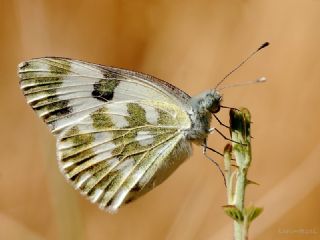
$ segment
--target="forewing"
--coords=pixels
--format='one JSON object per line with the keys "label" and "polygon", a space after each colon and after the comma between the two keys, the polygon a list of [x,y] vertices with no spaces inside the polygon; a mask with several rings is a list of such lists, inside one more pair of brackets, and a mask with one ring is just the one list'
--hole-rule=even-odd
{"label": "forewing", "polygon": [[184,137],[183,130],[189,128],[191,123],[184,107],[187,97],[182,92],[178,98],[174,96],[175,89],[169,90],[160,87],[161,82],[152,81],[148,79],[140,79],[144,75],[129,73],[125,71],[66,59],[45,58],[32,60],[21,64],[19,71],[21,80],[20,84],[28,102],[38,114],[48,125],[57,138],[57,148],[58,160],[61,170],[70,182],[93,202],[98,203],[101,207],[113,212],[123,203],[131,201],[156,186],[169,176],[191,152],[191,145]]}
{"label": "forewing", "polygon": [[[189,106],[188,102],[190,98],[186,93],[166,82],[145,74],[132,71],[93,64],[81,61],[54,57],[48,57],[44,58],[40,58],[21,63],[19,66],[19,73],[21,80],[20,84],[26,95],[29,103],[37,109],[45,119],[48,112],[51,118],[66,114],[74,108],[77,110],[85,111],[83,101],[87,103],[84,105],[88,108],[95,107],[100,104],[113,101],[138,100],[156,100],[164,102],[169,102],[188,110]],[[43,104],[47,107],[42,108]]]}

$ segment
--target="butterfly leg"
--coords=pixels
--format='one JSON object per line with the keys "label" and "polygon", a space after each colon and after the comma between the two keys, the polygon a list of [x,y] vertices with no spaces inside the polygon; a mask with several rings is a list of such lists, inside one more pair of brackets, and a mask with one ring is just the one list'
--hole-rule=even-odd
{"label": "butterfly leg", "polygon": [[224,106],[220,105],[221,108],[231,109],[229,110],[233,109],[231,110],[241,111],[239,109],[232,107]]}
{"label": "butterfly leg", "polygon": [[202,144],[201,146],[219,155],[223,157],[224,155],[218,151],[206,145]]}
{"label": "butterfly leg", "polygon": [[[220,152],[204,144],[200,145],[203,147],[204,147],[209,150],[223,157],[225,157],[223,156],[225,155]],[[233,158],[231,158],[231,160],[236,160]]]}
{"label": "butterfly leg", "polygon": [[222,123],[222,122],[214,113],[213,115],[220,125],[222,125],[222,126],[227,128],[230,129],[230,126],[225,125],[227,124]]}
{"label": "butterfly leg", "polygon": [[231,142],[243,145],[247,145],[233,140],[225,136],[222,132],[215,128],[210,128],[209,131],[210,134],[214,132],[215,131],[226,140],[231,141]]}
{"label": "butterfly leg", "polygon": [[[230,129],[230,127],[223,123],[222,122],[214,113],[213,115],[220,125],[221,125],[229,129]],[[221,108],[234,109],[232,110],[241,111],[239,109],[232,107],[222,106],[220,105]],[[249,122],[252,123],[254,122]]]}
{"label": "butterfly leg", "polygon": [[[213,115],[220,125],[221,125],[229,129],[230,129],[230,126],[225,125],[227,124],[222,123],[222,122],[214,113]],[[231,110],[232,109],[237,111],[241,111],[239,109],[231,107],[224,106],[220,105],[221,108],[226,108]]]}
{"label": "butterfly leg", "polygon": [[224,184],[226,187],[226,182],[225,175],[219,164],[213,159],[208,156],[207,153],[207,149],[208,149],[215,152],[216,153],[220,154],[218,155],[222,155],[222,154],[215,150],[207,146],[207,139],[205,139],[203,145],[202,144],[203,148],[203,152],[204,156],[208,159],[213,163],[214,163],[219,170],[222,176],[223,176]]}

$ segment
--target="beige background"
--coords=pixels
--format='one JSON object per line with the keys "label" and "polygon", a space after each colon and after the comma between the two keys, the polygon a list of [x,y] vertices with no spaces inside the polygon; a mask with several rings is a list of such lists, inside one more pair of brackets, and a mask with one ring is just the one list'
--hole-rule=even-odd
{"label": "beige background", "polygon": [[[230,106],[246,106],[251,110],[253,121],[253,162],[249,175],[251,179],[258,182],[261,186],[249,186],[247,201],[264,207],[265,211],[253,224],[250,233],[252,239],[320,239],[320,162],[320,142],[319,138],[320,100],[320,0],[255,0],[239,1],[215,0],[115,1],[108,0],[80,1],[0,0],[0,71],[1,75],[0,100],[0,148],[1,152],[0,179],[0,239],[149,239],[232,239],[232,221],[223,213],[221,206],[226,203],[225,190],[221,176],[215,167],[201,155],[199,147],[194,147],[194,155],[163,184],[139,200],[123,208],[115,216],[103,212],[83,198],[67,184],[58,170],[55,160],[54,140],[45,126],[27,105],[18,85],[16,66],[20,61],[39,56],[63,56],[145,72],[171,82],[191,95],[213,87],[234,66],[264,41],[270,41],[271,45],[229,78],[227,82],[240,82],[266,76],[270,81],[265,84],[224,90],[224,104]],[[226,143],[220,136],[211,136],[209,144],[221,151]],[[227,122],[227,111],[221,111],[220,118]],[[219,162],[220,157],[213,155]]]}

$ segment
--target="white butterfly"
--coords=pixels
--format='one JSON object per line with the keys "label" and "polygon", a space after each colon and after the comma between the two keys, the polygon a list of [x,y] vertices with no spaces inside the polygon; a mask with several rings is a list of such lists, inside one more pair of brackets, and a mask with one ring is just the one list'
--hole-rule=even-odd
{"label": "white butterfly", "polygon": [[220,93],[215,90],[209,90],[195,97],[191,97],[179,89],[166,82],[147,75],[127,70],[109,67],[70,59],[54,57],[45,57],[22,62],[19,66],[20,85],[28,103],[45,122],[57,139],[57,157],[61,172],[75,188],[103,209],[114,212],[123,204],[132,201],[164,181],[192,152],[191,143],[203,144],[209,133],[211,117],[215,113],[219,111],[222,98]]}

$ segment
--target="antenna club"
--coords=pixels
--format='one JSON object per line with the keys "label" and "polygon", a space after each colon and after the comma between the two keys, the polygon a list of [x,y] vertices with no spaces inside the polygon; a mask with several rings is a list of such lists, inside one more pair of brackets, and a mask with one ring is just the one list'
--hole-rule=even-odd
{"label": "antenna club", "polygon": [[258,51],[270,45],[270,43],[268,42],[266,42],[262,44],[257,50]]}
{"label": "antenna club", "polygon": [[262,82],[266,82],[267,80],[267,78],[265,77],[261,77],[257,79],[256,82],[261,83]]}

